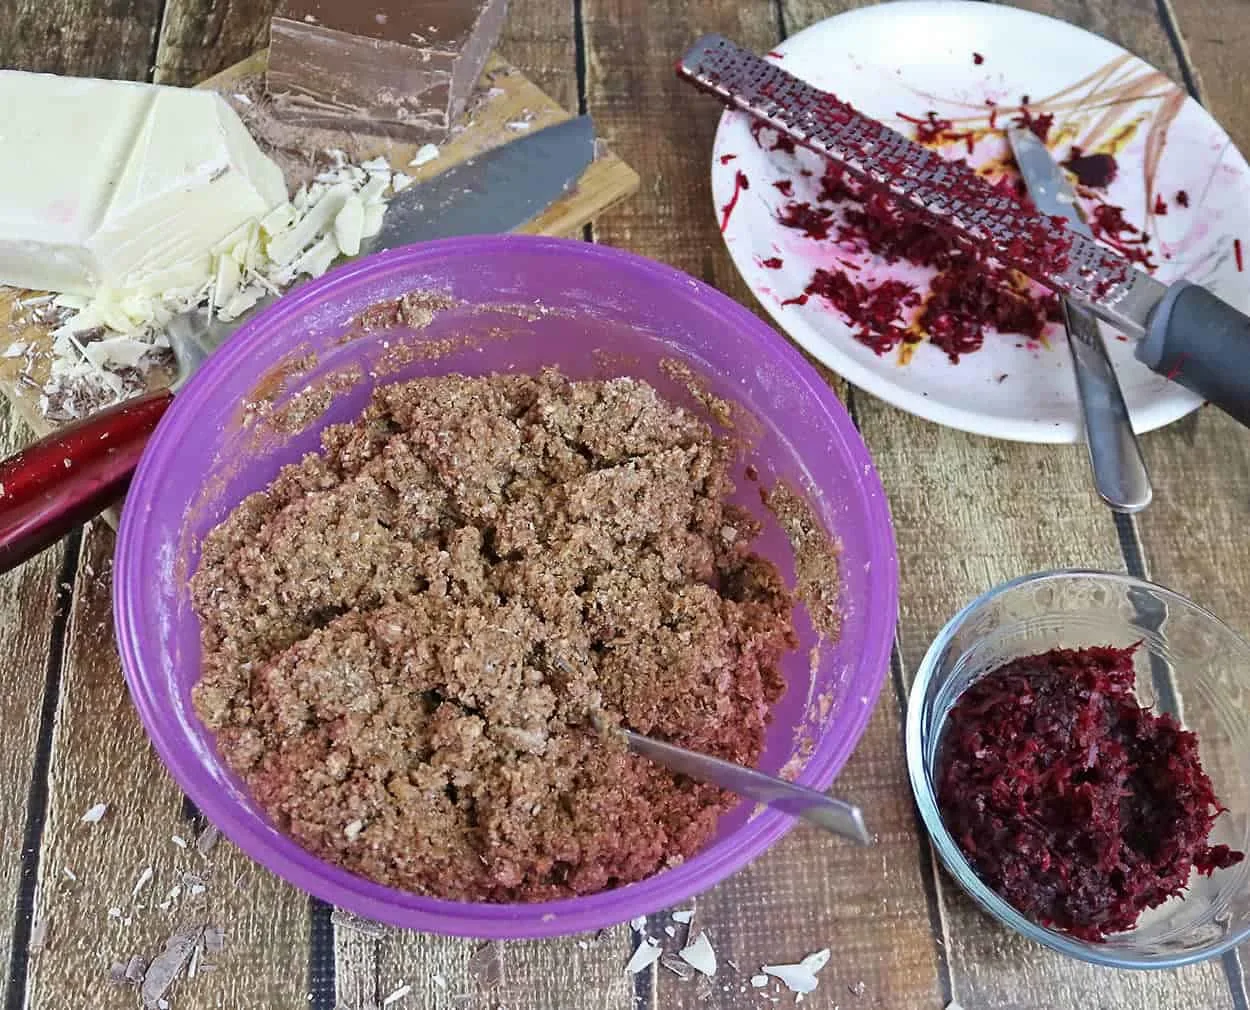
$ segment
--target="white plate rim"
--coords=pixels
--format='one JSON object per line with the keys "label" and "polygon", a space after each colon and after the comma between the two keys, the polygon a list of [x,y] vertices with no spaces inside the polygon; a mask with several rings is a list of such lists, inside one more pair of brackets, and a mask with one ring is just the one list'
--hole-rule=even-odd
{"label": "white plate rim", "polygon": [[[776,325],[809,354],[857,388],[904,411],[943,426],[991,438],[1037,444],[1071,444],[1083,442],[1084,434],[1079,418],[1065,424],[1051,419],[1009,418],[943,403],[900,387],[881,372],[843,353],[836,342],[795,313],[763,294],[753,253],[747,246],[728,241],[729,235],[721,234],[738,274]],[[802,43],[804,37],[828,32],[830,23],[875,19],[888,7],[909,6],[924,14],[948,17],[974,14],[981,23],[994,20],[1013,22],[1017,28],[1072,33],[1081,36],[1086,44],[1104,50],[1109,58],[1127,54],[1152,70],[1157,68],[1108,39],[1057,18],[1013,7],[970,0],[887,0],[883,3],[846,11],[818,21],[780,42],[779,48]],[[1169,396],[1136,404],[1131,415],[1135,433],[1143,434],[1176,422],[1203,405],[1204,399],[1178,386],[1171,386]],[[724,169],[719,160],[727,126],[744,113],[726,109],[719,119],[710,161],[713,192]],[[1227,137],[1226,132],[1207,110],[1190,98],[1186,104],[1194,106],[1212,129]],[[1227,151],[1249,175],[1250,166],[1230,139]],[[713,213],[720,214],[713,194]]]}

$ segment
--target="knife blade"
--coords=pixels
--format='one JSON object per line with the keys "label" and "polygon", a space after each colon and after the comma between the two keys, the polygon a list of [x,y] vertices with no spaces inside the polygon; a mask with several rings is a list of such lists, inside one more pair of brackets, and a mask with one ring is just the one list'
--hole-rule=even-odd
{"label": "knife blade", "polygon": [[1250,319],[1206,290],[1183,280],[1166,286],[1088,236],[1068,228],[1066,219],[1045,215],[1000,192],[964,164],[952,162],[717,34],[699,38],[677,65],[678,76],[808,148],[832,159],[867,184],[890,194],[899,206],[922,215],[937,229],[979,246],[1001,263],[1090,308],[1098,317],[1139,340],[1135,353],[1149,368],[1198,392],[1247,426],[1250,422]]}
{"label": "knife blade", "polygon": [[[389,202],[380,233],[362,243],[360,257],[419,242],[454,236],[510,232],[529,222],[574,186],[594,158],[595,136],[593,120],[586,114],[533,132],[460,163],[395,195]],[[180,369],[176,389],[229,335],[280,298],[280,293],[263,297],[254,306],[230,321],[219,320],[201,308],[174,318],[167,327]]]}
{"label": "knife blade", "polygon": [[[57,541],[76,526],[102,512],[123,495],[149,437],[171,402],[172,390],[163,390],[123,402],[56,432],[0,463],[0,572],[6,572]],[[449,235],[510,231],[524,225],[575,184],[594,158],[594,130],[590,117],[582,116],[535,132],[484,153],[394,196],[389,205],[382,230],[368,248],[372,252]],[[220,343],[246,321],[277,299],[274,295],[229,323],[209,318],[205,311],[176,316],[167,329],[179,365],[179,386]]]}
{"label": "knife blade", "polygon": [[378,235],[362,244],[362,255],[418,242],[453,236],[509,232],[530,221],[575,184],[594,158],[594,129],[591,117],[584,115],[539,130],[456,165],[422,183],[403,191],[391,200]]}
{"label": "knife blade", "polygon": [[[1152,500],[1152,489],[1141,449],[1134,433],[1125,400],[1094,313],[1061,295],[1065,331],[1072,357],[1077,389],[1085,427],[1086,444],[1097,491],[1103,500],[1116,512],[1133,513],[1143,510]],[[1044,143],[1029,128],[1013,127],[1006,132],[1015,161],[1036,207],[1043,213],[1063,217],[1074,232],[1093,237],[1080,212],[1076,192]]]}

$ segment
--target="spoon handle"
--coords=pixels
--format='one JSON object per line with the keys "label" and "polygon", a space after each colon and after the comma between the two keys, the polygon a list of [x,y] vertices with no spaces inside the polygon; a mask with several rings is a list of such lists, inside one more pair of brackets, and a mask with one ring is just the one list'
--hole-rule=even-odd
{"label": "spoon handle", "polygon": [[817,791],[785,781],[762,772],[624,730],[629,749],[672,770],[703,782],[707,782],[790,815],[798,817],[830,832],[867,846],[872,844],[860,808],[844,801],[831,798]]}

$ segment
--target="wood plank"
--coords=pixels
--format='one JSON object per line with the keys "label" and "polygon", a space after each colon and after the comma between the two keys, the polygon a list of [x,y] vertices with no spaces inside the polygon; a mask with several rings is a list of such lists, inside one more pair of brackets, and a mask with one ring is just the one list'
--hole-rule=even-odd
{"label": "wood plank", "polygon": [[579,109],[579,91],[576,56],[577,46],[572,4],[564,0],[509,0],[508,14],[498,47],[500,55],[515,66],[564,108],[574,112]]}
{"label": "wood plank", "polygon": [[[876,456],[893,508],[902,571],[900,643],[907,679],[942,625],[958,607],[992,585],[1027,572],[1071,565],[1123,570],[1114,523],[1091,489],[1082,447],[1026,446],[969,436],[920,421],[861,393],[855,397],[864,437],[878,451]],[[947,937],[945,946],[954,997],[967,1007],[1015,1008],[1084,1005],[1090,992],[1099,992],[1099,1005],[1112,1008],[1160,1005],[1199,1008],[1231,1005],[1231,996],[1218,963],[1167,973],[1113,972],[1074,962],[1014,935],[979,912],[944,872],[938,878]],[[1178,68],[1152,7],[1125,0],[1028,0],[1020,5],[1100,32],[1175,76]],[[786,28],[793,30],[860,4],[814,0],[785,0]]]}
{"label": "wood plank", "polygon": [[[196,826],[182,818],[182,797],[145,738],[127,692],[112,641],[111,561],[114,535],[101,523],[94,523],[85,538],[67,639],[63,687],[53,740],[50,794],[38,884],[37,915],[46,930],[43,949],[32,956],[26,1006],[133,1008],[137,1001],[133,989],[109,983],[110,965],[137,955],[151,961],[176,929],[187,926],[220,926],[225,932],[223,952],[200,959],[215,966],[177,984],[176,1005],[182,1010],[216,1007],[306,1007],[308,903],[306,896],[281,882],[223,841],[204,859],[194,845]],[[82,823],[82,814],[97,803],[110,804],[100,823]],[[185,848],[173,841],[174,835],[189,843]]]}
{"label": "wood plank", "polygon": [[[1250,616],[1245,603],[1250,597],[1250,541],[1245,534],[1250,517],[1250,441],[1244,428],[1213,408],[1204,408],[1195,415],[1146,439],[1145,450],[1156,488],[1155,502],[1139,521],[1152,577],[1208,606],[1244,634],[1250,635]],[[1239,6],[1226,0],[1171,0],[1203,101],[1242,151],[1250,150],[1250,68],[1237,56],[1250,42],[1250,29]]]}
{"label": "wood plank", "polygon": [[142,80],[147,78],[163,0],[115,0],[105,7],[91,0],[3,0],[0,4],[0,67],[116,79]]}
{"label": "wood plank", "polygon": [[[798,828],[759,861],[696,901],[696,929],[707,929],[722,967],[713,981],[683,980],[660,966],[650,971],[652,1005],[731,1008],[761,1006],[761,997],[748,980],[763,964],[790,963],[827,946],[836,953],[804,1005],[833,1008],[859,1002],[848,988],[853,985],[867,1006],[933,1008],[946,1005],[939,976],[939,953],[931,932],[922,861],[927,859],[916,836],[899,732],[901,703],[891,684],[855,756],[838,779],[837,791],[863,803],[880,838],[873,850],[861,850]],[[686,44],[703,31],[718,31],[764,51],[779,37],[776,10],[769,2],[706,4],[636,0],[586,0],[583,6],[586,25],[589,111],[646,181],[640,195],[596,224],[596,238],[673,264],[752,305],[751,298],[733,268],[715,225],[708,179],[708,158],[717,118],[716,106],[675,80],[671,66]]]}
{"label": "wood plank", "polygon": [[[25,834],[28,817],[28,803],[53,639],[54,616],[58,600],[57,580],[65,557],[63,545],[45,552],[13,572],[0,576],[0,724],[5,728],[0,737],[0,779],[7,787],[0,791],[0,916],[0,965],[10,966],[18,897],[23,879]],[[17,450],[29,435],[12,410],[0,409],[0,453],[6,455]]]}
{"label": "wood plank", "polygon": [[[1250,545],[1245,532],[1250,523],[1250,444],[1245,429],[1212,408],[1203,408],[1194,416],[1145,440],[1145,452],[1155,485],[1155,503],[1139,520],[1149,577],[1184,594],[1215,612],[1243,635],[1250,635]],[[1170,0],[1168,8],[1176,17],[1190,80],[1198,84],[1199,96],[1244,154],[1250,147],[1250,72],[1241,57],[1250,41],[1250,30],[1240,6],[1230,0]],[[1240,965],[1250,964],[1250,944],[1240,948]],[[1244,1001],[1244,982],[1239,984]]]}
{"label": "wood plank", "polygon": [[1247,101],[1248,74],[1243,55],[1250,46],[1250,25],[1244,15],[1244,7],[1235,0],[1166,0],[1165,7],[1173,17],[1191,76],[1199,88],[1201,100],[1226,129],[1235,143],[1243,153],[1250,149],[1250,106]]}
{"label": "wood plank", "polygon": [[269,20],[279,0],[234,0],[228,3],[206,2],[202,0],[167,0],[161,25],[153,79],[159,83],[190,87],[251,56],[268,45]]}
{"label": "wood plank", "polygon": [[[56,584],[65,560],[65,545],[58,545],[0,579],[0,654],[4,657],[0,680],[0,714],[5,730],[0,741],[0,772],[7,787],[0,798],[0,838],[3,842],[0,864],[0,899],[7,928],[0,928],[0,962],[11,969],[5,998],[8,1005],[24,1006],[21,988],[28,978],[30,950],[40,944],[42,913],[35,906],[34,852],[25,850],[27,828],[37,833],[30,839],[36,843],[45,811],[47,770],[36,762],[47,760],[46,737],[40,741],[41,722],[45,733],[51,730],[50,716],[58,698],[63,623],[58,625],[58,606],[68,606],[69,595]],[[121,0],[106,14],[85,0],[0,0],[0,66],[128,79],[145,78],[162,0]],[[0,411],[0,450],[6,457],[30,438],[18,412],[6,407]],[[26,950],[13,951],[14,941],[28,944]]]}
{"label": "wood plank", "polygon": [[393,933],[379,947],[377,992],[380,1001],[406,984],[413,986],[406,1005],[418,1007],[464,1006],[516,1010],[627,1010],[631,1005],[630,981],[622,969],[628,954],[625,941],[628,927],[612,929],[600,936],[491,944],[412,933]]}
{"label": "wood plank", "polygon": [[1145,557],[1151,579],[1176,590],[1211,610],[1242,634],[1250,637],[1250,543],[1245,532],[1250,525],[1250,447],[1244,427],[1212,408],[1203,408],[1195,418],[1149,436],[1143,445],[1155,486],[1155,501],[1139,520]]}

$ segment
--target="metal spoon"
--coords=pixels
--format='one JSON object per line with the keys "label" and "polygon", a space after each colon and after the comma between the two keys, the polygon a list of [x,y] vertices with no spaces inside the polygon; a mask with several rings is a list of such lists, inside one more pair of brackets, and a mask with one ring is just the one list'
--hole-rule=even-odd
{"label": "metal spoon", "polygon": [[595,726],[603,733],[619,733],[625,738],[630,750],[670,769],[703,782],[710,783],[781,812],[800,818],[829,832],[869,847],[872,843],[860,808],[847,802],[829,797],[817,791],[788,782],[759,771],[686,749],[623,729],[609,726],[599,717],[594,717]]}

